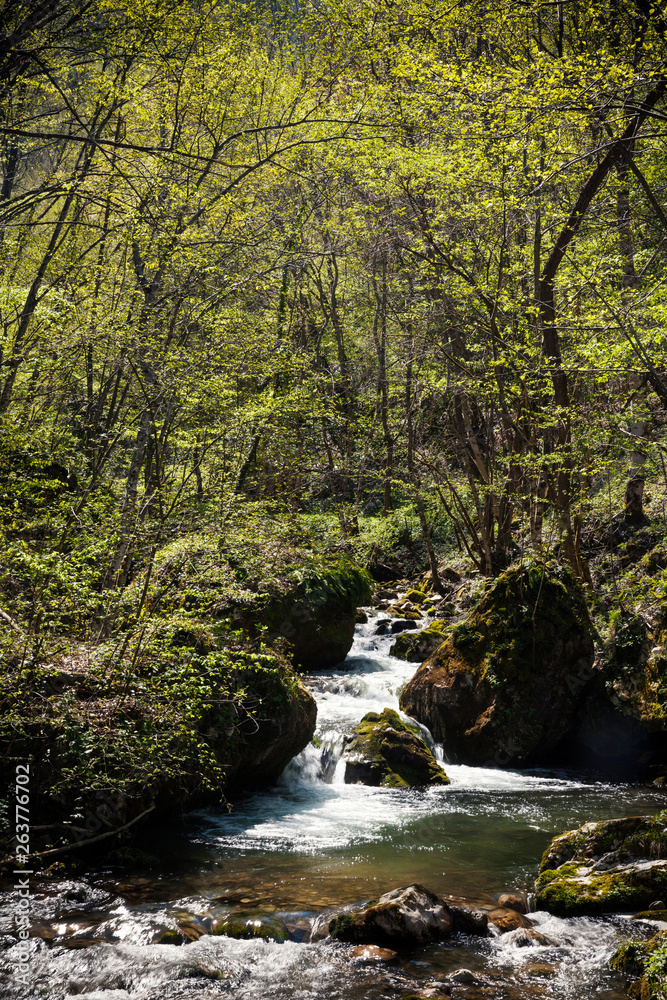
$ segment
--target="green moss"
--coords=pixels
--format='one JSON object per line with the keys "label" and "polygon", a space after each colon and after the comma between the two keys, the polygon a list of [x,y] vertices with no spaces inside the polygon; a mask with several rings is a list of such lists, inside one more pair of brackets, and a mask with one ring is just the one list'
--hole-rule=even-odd
{"label": "green moss", "polygon": [[179,945],[183,943],[183,937],[178,931],[171,929],[166,929],[159,937],[157,941],[158,944],[162,944]]}
{"label": "green moss", "polygon": [[472,671],[478,681],[484,681],[493,688],[503,686],[506,681],[526,683],[531,681],[539,664],[551,654],[556,643],[569,633],[580,629],[591,630],[591,624],[583,594],[568,569],[553,565],[549,568],[537,563],[532,565],[512,568],[501,574],[488,589],[468,619],[449,628],[446,633],[449,644],[448,670]]}
{"label": "green moss", "polygon": [[[652,818],[635,817],[592,824],[554,839],[542,858],[541,872],[536,882],[538,902],[541,907],[561,916],[589,913],[640,910],[667,892],[667,867],[661,862],[667,855],[667,832],[664,828],[664,812]],[[594,863],[604,856],[607,860],[604,871],[594,870]]]}
{"label": "green moss", "polygon": [[394,788],[449,784],[449,780],[423,739],[417,726],[404,722],[395,710],[386,709],[381,713],[368,713],[356,728],[351,741],[346,748],[348,774],[359,776],[368,783]]}
{"label": "green moss", "polygon": [[415,589],[411,589],[405,594],[405,599],[415,605],[420,605],[427,599],[427,595],[424,591]]}
{"label": "green moss", "polygon": [[426,629],[418,631],[407,631],[398,635],[391,647],[391,655],[404,660],[415,662],[421,662],[429,656],[445,638],[446,623],[439,621],[432,621]]}
{"label": "green moss", "polygon": [[260,914],[248,914],[231,916],[222,921],[214,930],[214,934],[239,939],[256,939],[271,940],[281,944],[289,939],[289,930],[282,920]]}
{"label": "green moss", "polygon": [[362,917],[357,913],[339,915],[335,917],[328,923],[328,930],[329,936],[333,939],[347,941],[353,940],[355,928],[363,923]]}
{"label": "green moss", "polygon": [[577,865],[565,865],[562,869],[544,872],[538,879],[536,884],[539,906],[561,916],[635,910],[646,906],[658,896],[667,892],[667,872],[661,869],[638,870],[633,868],[596,874],[588,874]]}
{"label": "green moss", "polygon": [[[175,650],[153,665],[138,656],[131,644],[122,659],[108,660],[100,649],[98,660],[63,686],[52,687],[52,672],[33,669],[6,671],[0,682],[0,779],[8,783],[18,761],[31,762],[31,779],[41,821],[85,826],[92,834],[125,823],[154,803],[159,813],[203,803],[223,803],[230,777],[241,762],[252,760],[247,744],[255,732],[269,733],[274,740],[276,721],[300,716],[302,699],[311,700],[292,671],[280,656],[241,650],[217,650],[201,657],[191,650]],[[309,740],[311,732],[300,733],[286,734],[285,746],[268,759],[267,781],[275,779],[288,761]]]}
{"label": "green moss", "polygon": [[[150,614],[187,614],[212,622],[228,622],[270,645],[279,645],[300,669],[327,667],[343,660],[352,643],[357,606],[370,602],[372,581],[368,573],[344,555],[317,550],[303,539],[280,537],[276,525],[264,524],[236,526],[233,543],[215,535],[191,535],[172,543],[157,553],[144,599],[145,607]],[[124,606],[129,624],[145,587],[145,575],[136,580],[125,596]]]}

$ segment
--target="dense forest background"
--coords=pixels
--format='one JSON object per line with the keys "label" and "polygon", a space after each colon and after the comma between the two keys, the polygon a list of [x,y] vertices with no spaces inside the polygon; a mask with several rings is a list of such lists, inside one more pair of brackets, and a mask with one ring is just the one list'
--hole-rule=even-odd
{"label": "dense forest background", "polygon": [[[59,566],[97,588],[124,585],[162,542],[204,523],[221,523],[247,502],[288,514],[335,515],[343,536],[353,539],[380,517],[416,537],[452,536],[485,575],[498,572],[521,550],[558,546],[580,577],[591,582],[582,546],[582,524],[591,511],[621,512],[628,481],[628,513],[641,518],[645,476],[664,484],[665,328],[667,17],[648,1],[426,5],[359,2],[283,5],[8,0],[2,18],[0,123],[1,421],[4,472],[3,527],[12,558],[37,577],[51,572],[48,552],[59,551]],[[35,476],[25,476],[20,455],[70,491],[33,527],[45,544],[22,543]]]}
{"label": "dense forest background", "polygon": [[[661,5],[642,0],[426,4],[423,0],[322,0],[316,3],[201,3],[196,0],[6,0],[0,20],[0,407],[2,643],[15,675],[10,717],[35,671],[78,643],[106,644],[100,677],[118,679],[112,712],[122,712],[150,637],[163,549],[185,537],[215,537],[237,582],[294,572],[295,556],[280,560],[281,545],[350,555],[381,580],[430,569],[436,592],[447,558],[490,578],[518,559],[557,557],[596,593],[591,556],[647,518],[662,533],[667,499],[665,331],[667,320],[667,17]],[[613,561],[604,563],[617,607],[666,584],[643,571],[618,582]]]}

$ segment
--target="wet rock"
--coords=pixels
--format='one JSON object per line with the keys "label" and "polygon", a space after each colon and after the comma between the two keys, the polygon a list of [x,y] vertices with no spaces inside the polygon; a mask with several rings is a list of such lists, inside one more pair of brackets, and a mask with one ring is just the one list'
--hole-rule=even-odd
{"label": "wet rock", "polygon": [[649,905],[649,910],[665,910],[665,904],[663,900],[656,900]]}
{"label": "wet rock", "polygon": [[417,727],[404,722],[394,710],[386,709],[381,713],[368,713],[356,728],[343,753],[345,764],[345,782],[350,783],[389,787],[419,787],[449,784],[449,779],[422,737]]}
{"label": "wet rock", "polygon": [[489,922],[493,924],[498,930],[502,934],[519,929],[528,929],[533,926],[532,922],[527,917],[513,909],[498,908],[489,912],[488,916]]}
{"label": "wet rock", "polygon": [[667,809],[653,817],[633,817],[587,824],[578,830],[570,831],[553,840],[543,856],[536,886],[538,907],[560,916],[566,916],[643,910],[667,891]]}
{"label": "wet rock", "polygon": [[201,978],[213,981],[225,980],[231,977],[229,973],[201,963],[187,970],[187,978]]}
{"label": "wet rock", "polygon": [[357,964],[369,964],[382,963],[386,964],[394,962],[398,958],[398,953],[392,949],[380,947],[376,945],[359,945],[352,948],[348,954],[350,959]]}
{"label": "wet rock", "polygon": [[386,609],[387,613],[398,619],[413,621],[420,621],[422,614],[418,609],[407,603],[391,605]]}
{"label": "wet rock", "polygon": [[477,980],[473,973],[469,969],[462,968],[450,974],[448,978],[451,982],[463,985],[471,985],[476,984]]}
{"label": "wet rock", "polygon": [[464,906],[456,905],[448,901],[448,905],[452,913],[454,921],[454,932],[477,936],[484,936],[488,935],[488,928],[489,918],[487,912]]}
{"label": "wet rock", "polygon": [[43,940],[51,942],[56,938],[57,934],[56,931],[50,924],[43,922],[37,922],[32,924],[29,930],[30,937],[35,938],[40,938]]}
{"label": "wet rock", "polygon": [[555,944],[551,939],[532,928],[525,928],[521,927],[507,934],[506,940],[510,942],[517,947],[552,946]]}
{"label": "wet rock", "polygon": [[285,922],[275,917],[262,914],[236,914],[225,918],[213,927],[213,935],[221,935],[238,939],[251,939],[258,938],[283,943],[289,939],[289,931]]}
{"label": "wet rock", "polygon": [[418,619],[416,620],[409,618],[401,618],[394,620],[391,624],[391,634],[396,634],[403,631],[416,629],[418,626]]}
{"label": "wet rock", "polygon": [[446,984],[439,984],[435,986],[428,986],[415,993],[404,995],[400,1000],[437,1000],[437,998],[447,997],[451,996],[452,992],[451,987]]}
{"label": "wet rock", "polygon": [[643,771],[648,763],[664,756],[660,751],[661,735],[650,732],[635,718],[623,711],[611,700],[606,684],[603,665],[602,671],[596,674],[582,692],[581,700],[571,732],[565,737],[564,746],[570,749],[570,760],[580,765],[604,770],[617,780]]}
{"label": "wet rock", "polygon": [[313,921],[312,917],[301,914],[283,914],[282,919],[288,931],[291,940],[302,943],[310,941],[313,928]]}
{"label": "wet rock", "polygon": [[452,914],[446,903],[436,895],[420,885],[411,885],[385,894],[362,909],[337,915],[329,923],[329,934],[334,939],[357,944],[377,944],[382,946],[409,947],[447,938],[452,933],[454,922]]}
{"label": "wet rock", "polygon": [[392,623],[390,619],[382,619],[378,621],[378,622],[374,631],[374,635],[386,635],[391,633],[391,627]]}
{"label": "wet rock", "polygon": [[455,759],[470,764],[501,763],[504,767],[547,760],[573,723],[581,688],[576,681],[582,670],[590,670],[594,653],[592,629],[583,594],[571,574],[563,567],[536,565],[511,568],[493,582],[467,620],[453,627],[438,650],[432,653],[405,688],[399,701],[403,710],[425,724]]}
{"label": "wet rock", "polygon": [[615,623],[610,640],[599,659],[597,675],[585,693],[570,740],[577,758],[590,766],[641,771],[648,765],[664,766],[667,760],[667,612],[667,606],[659,613],[657,625],[653,628],[639,615],[623,610]]}
{"label": "wet rock", "polygon": [[498,900],[498,906],[502,908],[511,909],[522,914],[526,914],[528,910],[525,900],[519,894],[502,894]]}
{"label": "wet rock", "polygon": [[438,621],[434,621],[427,628],[420,631],[401,635],[395,640],[390,649],[390,654],[395,657],[409,662],[423,663],[425,659],[439,647],[444,640],[442,632],[445,623]]}
{"label": "wet rock", "polygon": [[523,966],[524,970],[528,975],[549,978],[555,975],[556,971],[555,967],[548,963],[537,963],[528,963]]}
{"label": "wet rock", "polygon": [[398,591],[391,588],[377,588],[373,595],[374,602],[381,601],[388,601],[392,602],[398,600]]}
{"label": "wet rock", "polygon": [[157,935],[154,943],[158,944],[179,945],[185,944],[187,942],[187,938],[178,930],[174,928],[168,928]]}
{"label": "wet rock", "polygon": [[356,624],[366,624],[368,621],[368,614],[364,611],[358,608],[356,615],[356,619],[355,617]]}

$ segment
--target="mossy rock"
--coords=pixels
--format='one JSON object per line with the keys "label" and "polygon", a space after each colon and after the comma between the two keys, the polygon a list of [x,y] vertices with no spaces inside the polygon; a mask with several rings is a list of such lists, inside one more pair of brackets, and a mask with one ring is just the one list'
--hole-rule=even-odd
{"label": "mossy rock", "polygon": [[[198,807],[223,804],[225,796],[243,787],[263,787],[275,781],[289,761],[311,741],[316,725],[316,703],[289,665],[277,654],[237,650],[218,650],[204,657],[169,658],[154,675],[134,675],[127,669],[89,671],[84,695],[69,688],[45,693],[41,673],[5,675],[0,690],[0,786],[7,787],[14,782],[17,762],[30,762],[32,799],[31,817],[36,826],[58,825],[84,828],[89,838],[131,824],[132,834],[139,828],[137,820],[148,821]],[[45,847],[54,835],[35,833],[33,849]],[[107,854],[112,841],[104,839],[91,851]],[[96,724],[99,717],[108,719],[104,727]]]}
{"label": "mossy rock", "polygon": [[386,893],[357,910],[336,915],[329,921],[328,928],[329,934],[333,939],[354,944],[373,944],[399,948],[412,947],[448,938],[454,929],[454,920],[452,912],[445,901],[423,886],[416,884]]}
{"label": "mossy rock", "polygon": [[656,631],[651,633],[643,617],[624,610],[615,623],[606,653],[603,673],[606,690],[612,704],[625,714],[638,721],[646,732],[667,733],[667,615],[663,609]]}
{"label": "mossy rock", "polygon": [[217,935],[225,936],[237,939],[258,939],[271,940],[281,944],[290,939],[290,935],[286,924],[278,918],[259,913],[255,914],[237,914],[227,917],[215,926],[213,933]]}
{"label": "mossy rock", "polygon": [[637,1000],[667,1000],[667,931],[662,931],[647,941],[628,940],[619,947],[610,960],[610,967],[616,971],[621,972],[635,980],[628,989],[629,995]]}
{"label": "mossy rock", "polygon": [[405,594],[404,599],[410,602],[411,604],[419,606],[423,604],[427,599],[427,594],[423,591],[412,588]]}
{"label": "mossy rock", "polygon": [[417,632],[407,632],[399,635],[390,648],[390,654],[405,661],[421,663],[436,650],[444,640],[443,630],[446,624],[440,621],[434,621],[427,628]]}
{"label": "mossy rock", "polygon": [[667,923],[667,909],[648,909],[632,915],[634,920],[653,920]]}
{"label": "mossy rock", "polygon": [[554,839],[543,856],[536,886],[538,907],[560,916],[588,915],[642,910],[667,894],[667,810],[652,817],[633,817],[588,824]]}
{"label": "mossy rock", "polygon": [[380,714],[368,712],[354,731],[351,741],[347,744],[343,756],[346,763],[345,774],[345,783],[359,783],[368,785],[398,788],[450,784],[449,779],[426,744],[417,727],[404,722],[395,710],[387,708]]}
{"label": "mossy rock", "polygon": [[406,619],[414,621],[419,621],[422,617],[422,612],[417,610],[414,606],[409,603],[398,602],[386,608],[386,613],[394,617]]}
{"label": "mossy rock", "polygon": [[441,644],[429,657],[403,691],[400,701],[402,710],[424,723],[452,757],[464,763],[516,766],[546,762],[571,727],[583,685],[579,679],[590,671],[594,656],[593,630],[581,588],[568,570],[554,565],[533,564],[509,569],[490,584],[466,620],[450,628]]}
{"label": "mossy rock", "polygon": [[[302,544],[273,538],[267,526],[263,535],[259,528],[251,538],[240,536],[232,543],[220,537],[201,534],[187,536],[165,547],[157,553],[145,599],[146,610],[151,613],[196,615],[200,621],[228,623],[232,628],[242,628],[251,635],[263,638],[266,644],[287,645],[291,663],[300,670],[324,669],[342,661],[352,645],[357,607],[370,601],[372,581],[368,573],[342,554],[319,552]],[[123,599],[128,621],[145,585],[145,575],[137,578]]]}

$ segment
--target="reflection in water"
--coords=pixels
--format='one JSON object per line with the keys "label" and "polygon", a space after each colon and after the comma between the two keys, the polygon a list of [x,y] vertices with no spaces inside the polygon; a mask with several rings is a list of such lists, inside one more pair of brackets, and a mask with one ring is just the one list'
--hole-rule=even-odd
{"label": "reflection in water", "polygon": [[[359,629],[353,650],[343,669],[306,679],[318,701],[318,748],[311,746],[287,768],[277,788],[239,800],[231,813],[199,812],[189,818],[185,835],[166,829],[151,846],[160,859],[151,870],[129,876],[109,871],[78,885],[51,882],[34,910],[44,940],[32,940],[31,995],[50,998],[75,996],[89,1000],[137,1000],[231,996],[245,1000],[382,1000],[397,998],[463,966],[474,971],[478,983],[454,988],[454,995],[502,1000],[573,1000],[585,997],[614,1000],[624,997],[623,982],[605,968],[619,938],[638,930],[624,918],[561,920],[544,913],[532,914],[544,941],[509,935],[484,939],[453,939],[402,957],[398,964],[382,969],[353,965],[346,947],[327,942],[303,943],[312,919],[329,908],[370,898],[411,881],[491,908],[502,891],[531,889],[541,855],[551,836],[589,820],[657,811],[665,802],[660,793],[634,786],[616,786],[558,772],[518,772],[444,764],[452,785],[421,792],[344,785],[339,763],[344,738],[366,712],[398,707],[398,694],[416,668],[387,655],[391,640],[372,636],[373,620]],[[238,941],[209,934],[216,921],[229,914],[257,912],[283,918],[297,940],[280,944],[260,940]],[[166,930],[177,931],[187,924],[205,936],[180,946],[155,943]],[[10,898],[0,905],[0,931],[11,931]],[[20,995],[7,974],[0,985],[5,996]],[[10,968],[12,948],[2,954]]]}

